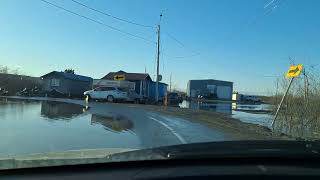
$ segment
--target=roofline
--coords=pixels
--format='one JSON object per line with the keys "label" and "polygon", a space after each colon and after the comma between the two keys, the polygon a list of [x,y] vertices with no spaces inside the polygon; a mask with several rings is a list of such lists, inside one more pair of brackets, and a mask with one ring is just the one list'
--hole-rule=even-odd
{"label": "roofline", "polygon": [[52,71],[44,75],[40,76],[40,78],[42,78],[49,75],[53,73],[58,73],[58,71]]}
{"label": "roofline", "polygon": [[[146,75],[145,79],[147,79],[149,76],[149,78],[152,82],[152,79],[149,73],[141,73],[127,72],[123,71],[124,74],[133,74]],[[122,73],[118,71],[119,72],[110,72],[101,78],[102,79],[103,79],[110,74],[113,74]]]}
{"label": "roofline", "polygon": [[191,81],[208,81],[212,80],[213,81],[217,81],[229,83],[234,83],[231,81],[220,80],[214,79],[196,79],[192,80],[188,80]]}
{"label": "roofline", "polygon": [[[53,71],[51,72],[46,74],[42,76],[39,77],[42,78],[43,78],[49,75],[54,73],[58,73],[58,75],[67,79],[69,79],[59,73],[66,73],[62,71]],[[77,74],[72,74],[76,76],[81,76],[92,80],[90,81],[93,81],[93,78],[90,77]],[[85,81],[83,80],[77,79],[73,79],[73,80],[78,81]]]}

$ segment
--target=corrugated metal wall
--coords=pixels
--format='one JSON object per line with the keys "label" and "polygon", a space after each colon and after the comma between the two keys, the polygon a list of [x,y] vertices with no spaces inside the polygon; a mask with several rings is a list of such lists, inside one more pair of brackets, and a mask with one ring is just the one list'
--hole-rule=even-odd
{"label": "corrugated metal wall", "polygon": [[216,99],[231,100],[232,98],[233,87],[233,83],[231,82],[215,80],[207,79],[209,80],[191,80],[188,82],[188,86],[187,93],[188,97],[195,98],[199,96],[199,95],[210,99]]}

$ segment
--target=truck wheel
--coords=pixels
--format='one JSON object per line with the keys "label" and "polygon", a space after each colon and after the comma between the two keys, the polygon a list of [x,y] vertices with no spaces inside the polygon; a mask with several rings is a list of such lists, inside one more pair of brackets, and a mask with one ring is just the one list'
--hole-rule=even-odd
{"label": "truck wheel", "polygon": [[111,102],[110,103],[114,102],[114,97],[112,96],[108,96],[107,98],[107,102]]}
{"label": "truck wheel", "polygon": [[91,99],[90,95],[86,95],[85,98],[85,99],[87,102],[91,101]]}

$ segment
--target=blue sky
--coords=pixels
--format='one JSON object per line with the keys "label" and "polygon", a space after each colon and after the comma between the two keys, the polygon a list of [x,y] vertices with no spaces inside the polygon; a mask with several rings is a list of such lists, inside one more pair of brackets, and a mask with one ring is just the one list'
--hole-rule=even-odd
{"label": "blue sky", "polygon": [[[235,90],[241,92],[264,93],[273,92],[275,85],[275,78],[263,77],[267,75],[281,75],[286,71],[290,63],[288,57],[292,57],[296,63],[304,63],[308,65],[320,64],[320,53],[319,49],[320,35],[320,1],[314,0],[225,0],[221,1],[215,0],[77,0],[85,4],[118,17],[130,20],[138,23],[155,26],[159,21],[159,13],[163,13],[161,24],[161,55],[160,72],[164,78],[164,82],[169,82],[169,77],[171,73],[174,86],[184,90],[189,79],[209,78],[222,80],[233,81]],[[49,5],[39,0],[0,0],[0,65],[6,65],[12,68],[19,68],[25,75],[40,76],[51,71],[72,68],[79,74],[100,78],[111,71],[144,72],[145,68],[150,75],[154,78],[155,70],[156,45],[118,32],[103,26],[94,23]],[[70,0],[46,0],[68,9],[122,30],[151,40],[156,42],[156,29],[141,27],[119,21],[92,11],[78,5]],[[181,42],[183,46],[168,36],[173,36]]]}

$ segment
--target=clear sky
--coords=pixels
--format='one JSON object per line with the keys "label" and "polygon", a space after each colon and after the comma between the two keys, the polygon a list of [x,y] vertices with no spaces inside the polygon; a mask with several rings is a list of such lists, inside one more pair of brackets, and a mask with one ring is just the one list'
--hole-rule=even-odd
{"label": "clear sky", "polygon": [[[312,65],[320,63],[320,53],[319,49],[320,37],[320,1],[315,0],[191,0],[76,0],[89,6],[121,18],[147,25],[156,26],[159,21],[159,14],[163,13],[161,24],[161,55],[160,72],[164,78],[164,82],[168,83],[171,72],[174,86],[185,90],[188,79],[195,79],[208,78],[230,81],[234,82],[234,90],[242,92],[265,93],[274,90],[275,78],[264,76],[273,75],[281,75],[286,71],[290,63],[289,56],[297,63]],[[19,68],[25,75],[40,76],[54,70],[63,70],[67,68],[74,68],[77,74],[100,78],[111,71],[144,72],[145,68],[153,78],[155,73],[156,45],[138,38],[132,37],[84,19],[47,4],[39,0],[0,0],[0,65],[6,65],[12,68]],[[69,0],[46,0],[60,6],[108,25],[156,42],[156,29],[137,26],[92,11]],[[182,45],[173,39],[170,35],[179,41]]]}

